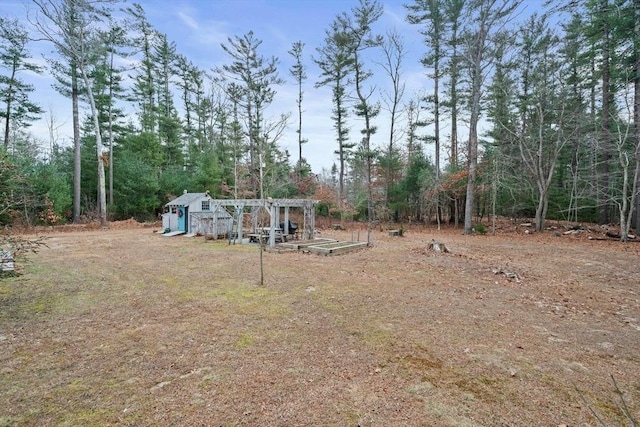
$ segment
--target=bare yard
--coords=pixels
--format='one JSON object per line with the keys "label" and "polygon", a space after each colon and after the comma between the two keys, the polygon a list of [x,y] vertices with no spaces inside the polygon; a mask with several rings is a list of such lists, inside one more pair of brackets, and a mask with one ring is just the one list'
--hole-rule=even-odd
{"label": "bare yard", "polygon": [[[328,257],[296,252],[264,253],[266,285],[259,287],[259,249],[254,245],[236,245],[181,237],[165,238],[142,226],[49,234],[48,248],[34,255],[22,276],[0,280],[0,425],[36,425],[371,426],[577,426],[608,425],[631,425],[630,416],[640,419],[640,245],[565,236],[509,233],[496,236],[461,236],[459,230],[407,229],[405,237],[391,237],[381,231],[373,232],[374,248]],[[452,253],[435,255],[424,249],[433,237],[446,243]],[[322,233],[343,240],[351,240],[356,231]],[[519,282],[500,272],[513,272],[522,278]]]}

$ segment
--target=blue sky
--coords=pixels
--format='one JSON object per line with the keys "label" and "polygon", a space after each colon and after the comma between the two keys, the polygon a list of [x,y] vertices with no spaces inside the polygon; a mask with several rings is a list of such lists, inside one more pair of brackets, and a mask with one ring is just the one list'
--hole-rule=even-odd
{"label": "blue sky", "polygon": [[[228,37],[241,36],[252,30],[256,38],[262,40],[261,52],[265,57],[276,56],[280,61],[280,76],[288,82],[276,88],[278,93],[268,113],[274,118],[283,113],[297,114],[297,87],[288,72],[294,61],[287,52],[295,41],[305,42],[304,54],[306,62],[308,79],[305,83],[303,106],[303,135],[309,142],[303,146],[303,155],[311,165],[314,172],[319,173],[322,168],[329,169],[335,160],[334,151],[337,147],[331,117],[331,94],[328,88],[315,89],[314,84],[318,81],[319,71],[310,58],[323,43],[325,32],[337,14],[357,6],[358,0],[139,0],[153,26],[177,44],[177,50],[206,71],[230,61],[219,44],[226,43]],[[419,61],[425,50],[418,27],[406,24],[404,3],[409,0],[382,0],[384,15],[376,25],[375,31],[381,34],[394,29],[404,38],[406,54],[403,64],[402,75],[406,86],[405,103],[422,91],[431,90],[431,83]],[[58,129],[56,134],[59,143],[69,144],[72,136],[70,102],[51,89],[52,78],[46,73],[41,76],[22,76],[36,86],[38,94],[33,97],[47,112],[41,121],[32,127],[32,132],[44,141],[44,147],[49,145],[49,134],[47,123],[53,117]],[[30,0],[0,0],[0,16],[25,19]],[[371,56],[366,60],[376,76],[369,82],[376,87],[376,98],[389,88],[388,78],[376,62],[382,57]],[[280,141],[280,146],[290,151],[292,164],[297,161],[297,147],[296,120],[292,117],[290,125]],[[375,123],[380,128],[372,144],[377,147],[384,145],[388,139],[388,118],[384,110]],[[40,62],[43,53],[51,53],[51,47],[39,43],[31,46],[32,55]],[[360,137],[359,129],[361,125],[351,116],[351,139],[355,141]],[[527,8],[538,6],[541,0],[526,2]]]}

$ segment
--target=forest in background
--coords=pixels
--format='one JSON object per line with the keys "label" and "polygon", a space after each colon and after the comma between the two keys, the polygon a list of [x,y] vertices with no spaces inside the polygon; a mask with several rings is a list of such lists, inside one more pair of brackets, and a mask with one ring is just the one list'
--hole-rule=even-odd
{"label": "forest in background", "polygon": [[[378,0],[361,0],[355,8],[339,12],[324,33],[324,44],[310,52],[302,39],[291,44],[292,68],[280,70],[279,59],[262,50],[260,36],[251,32],[231,37],[221,46],[228,58],[227,64],[208,70],[200,69],[149,22],[141,5],[108,0],[31,0],[35,13],[29,17],[29,27],[16,17],[0,16],[0,226],[157,218],[164,204],[184,191],[209,192],[214,198],[318,198],[317,213],[342,219],[373,221],[460,223],[469,235],[478,221],[499,215],[535,219],[536,230],[542,230],[546,219],[620,224],[623,240],[631,228],[640,229],[637,212],[640,177],[640,2],[628,0],[551,1],[544,10],[523,17],[522,0],[407,0],[405,19],[423,36],[425,91],[405,94],[403,70],[406,48],[401,37],[391,29],[383,33],[376,25],[384,10]],[[29,125],[44,112],[37,91],[22,78],[28,72],[55,75],[57,91],[68,97],[74,120],[73,147],[40,140],[30,133]],[[332,169],[313,172],[304,156],[305,94],[322,87],[332,90],[333,141],[326,148],[336,153]],[[290,114],[273,118],[267,112],[285,79],[296,83],[299,94]],[[38,66],[29,53],[31,44],[48,42],[54,50],[45,67]],[[295,126],[298,137],[298,154],[285,151],[278,145],[286,126]],[[308,57],[319,70],[318,80],[309,79]],[[381,110],[385,111],[387,135],[379,135]],[[372,83],[372,77],[389,82],[384,90]],[[373,62],[372,51],[385,60]]]}

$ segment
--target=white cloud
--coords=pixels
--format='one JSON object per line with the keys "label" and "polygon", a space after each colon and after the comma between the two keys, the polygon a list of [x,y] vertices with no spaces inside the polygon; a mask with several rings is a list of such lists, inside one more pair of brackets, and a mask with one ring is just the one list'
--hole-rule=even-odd
{"label": "white cloud", "polygon": [[200,28],[196,20],[187,14],[186,12],[181,11],[177,13],[177,14],[181,21],[186,24],[189,28],[196,31],[200,29]]}

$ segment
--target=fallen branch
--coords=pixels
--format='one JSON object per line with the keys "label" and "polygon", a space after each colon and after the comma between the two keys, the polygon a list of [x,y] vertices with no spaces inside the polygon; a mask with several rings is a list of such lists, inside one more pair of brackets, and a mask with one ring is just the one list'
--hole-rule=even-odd
{"label": "fallen branch", "polygon": [[522,279],[521,278],[516,272],[511,271],[500,268],[491,268],[492,272],[497,275],[498,274],[502,274],[506,277],[510,279],[512,279],[516,281],[516,283],[520,283]]}

